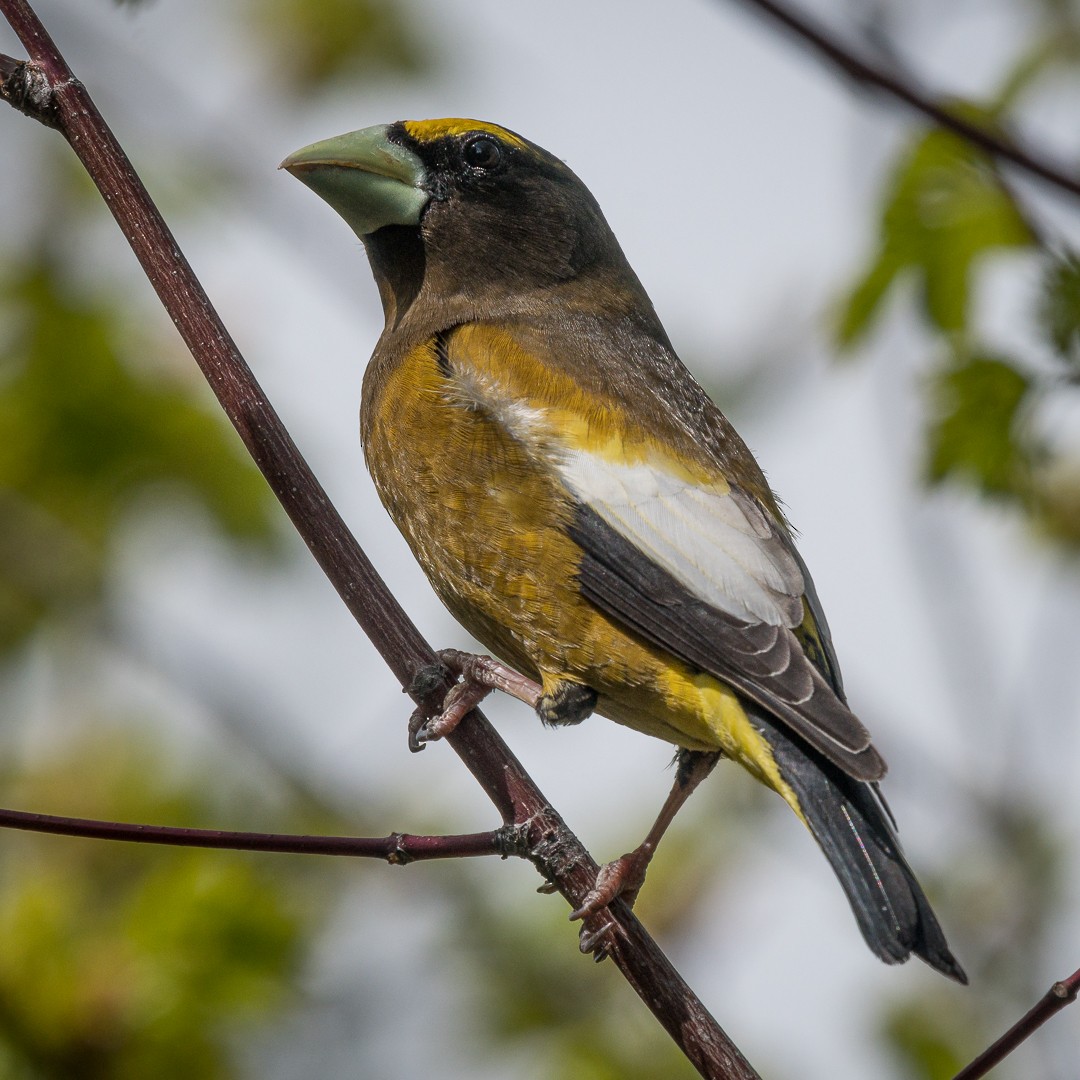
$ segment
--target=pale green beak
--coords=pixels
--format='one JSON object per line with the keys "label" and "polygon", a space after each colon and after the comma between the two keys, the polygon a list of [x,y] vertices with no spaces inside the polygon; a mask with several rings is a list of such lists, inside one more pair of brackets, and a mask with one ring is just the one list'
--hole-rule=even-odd
{"label": "pale green beak", "polygon": [[307,146],[288,156],[280,165],[315,192],[337,211],[361,239],[387,225],[417,225],[430,196],[422,187],[425,177],[424,165],[415,154],[387,140],[388,126],[380,125],[348,133]]}

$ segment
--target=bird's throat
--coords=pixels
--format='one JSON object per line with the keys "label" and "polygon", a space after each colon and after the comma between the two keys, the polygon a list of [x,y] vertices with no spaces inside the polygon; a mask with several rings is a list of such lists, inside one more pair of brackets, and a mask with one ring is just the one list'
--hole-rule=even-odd
{"label": "bird's throat", "polygon": [[398,325],[409,309],[423,285],[426,267],[424,248],[419,228],[414,226],[388,225],[363,238],[382,303],[387,327],[393,329]]}

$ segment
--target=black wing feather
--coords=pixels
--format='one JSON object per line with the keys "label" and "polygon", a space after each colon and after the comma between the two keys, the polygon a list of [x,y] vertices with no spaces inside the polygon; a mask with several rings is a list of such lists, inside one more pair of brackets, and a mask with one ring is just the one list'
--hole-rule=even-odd
{"label": "black wing feather", "polygon": [[874,781],[885,775],[885,762],[870,744],[870,736],[819,670],[807,659],[792,631],[786,627],[742,621],[704,602],[657,565],[591,509],[579,504],[568,532],[584,552],[578,573],[583,596],[653,644],[660,646],[692,666],[713,675],[779,719],[843,771],[857,780]]}

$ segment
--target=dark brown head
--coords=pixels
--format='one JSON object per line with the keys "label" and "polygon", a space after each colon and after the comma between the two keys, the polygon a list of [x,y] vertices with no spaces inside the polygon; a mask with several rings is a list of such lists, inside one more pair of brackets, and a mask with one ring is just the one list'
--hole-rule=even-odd
{"label": "dark brown head", "polygon": [[653,310],[590,191],[562,161],[511,131],[486,122],[463,119],[418,121],[407,121],[364,129],[308,146],[288,157],[282,165],[335,208],[365,243],[384,304],[388,326],[399,325],[421,294],[430,314],[458,320],[528,312],[545,294],[565,283],[588,281],[591,305],[612,310]]}

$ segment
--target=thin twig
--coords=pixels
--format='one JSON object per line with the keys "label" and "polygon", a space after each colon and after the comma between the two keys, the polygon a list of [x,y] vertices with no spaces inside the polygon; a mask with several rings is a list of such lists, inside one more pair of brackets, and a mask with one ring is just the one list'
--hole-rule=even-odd
{"label": "thin twig", "polygon": [[[327,576],[404,688],[417,685],[417,676],[435,671],[436,656],[382,581],[332,505],[261,390],[127,158],[82,85],[75,78],[27,0],[0,0],[0,9],[29,53],[28,77],[44,76],[50,91],[39,119],[53,119],[93,179],[159,296],[244,443]],[[597,864],[555,811],[489,723],[474,710],[447,739],[496,806],[505,824],[519,826],[528,856],[574,908],[580,907],[596,880]],[[617,900],[604,915],[614,926],[605,939],[608,955],[701,1075],[722,1080],[753,1080],[757,1075],[623,902]],[[447,678],[427,678],[421,704],[435,710],[450,686]]]}
{"label": "thin twig", "polygon": [[516,845],[515,832],[511,827],[483,833],[437,836],[392,833],[385,837],[358,837],[241,832],[133,824],[0,809],[0,827],[58,835],[161,845],[270,852],[379,858],[396,865],[426,860],[512,854]]}
{"label": "thin twig", "polygon": [[984,1076],[1022,1043],[1036,1030],[1059,1011],[1076,1000],[1080,992],[1080,969],[1065,979],[1054,983],[1050,989],[1031,1010],[991,1046],[957,1074],[952,1080],[976,1080]]}
{"label": "thin twig", "polygon": [[913,78],[884,70],[858,55],[849,47],[843,44],[808,17],[774,0],[739,0],[744,4],[754,8],[773,19],[810,46],[821,56],[858,84],[881,92],[921,114],[938,126],[953,132],[997,159],[1005,160],[1033,175],[1075,196],[1080,196],[1080,178],[1059,164],[1050,161],[1043,155],[1024,148],[997,127],[975,123],[942,105],[917,87]]}

